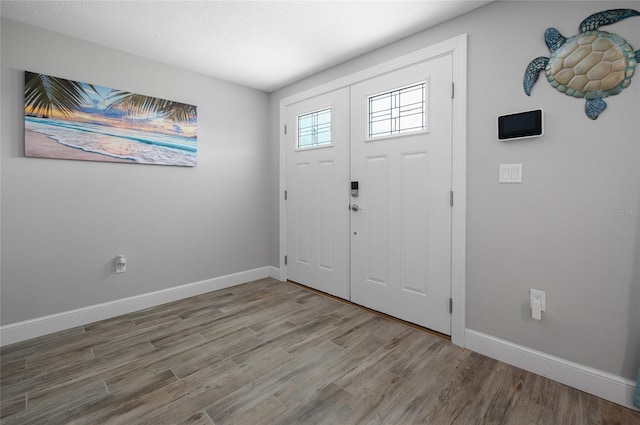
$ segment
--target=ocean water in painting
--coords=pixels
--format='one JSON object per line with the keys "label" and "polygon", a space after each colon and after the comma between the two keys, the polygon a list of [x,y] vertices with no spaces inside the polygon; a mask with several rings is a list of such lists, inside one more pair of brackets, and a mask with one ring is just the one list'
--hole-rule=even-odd
{"label": "ocean water in painting", "polygon": [[121,128],[104,125],[25,116],[25,129],[44,134],[62,144],[69,147],[121,159],[131,160],[139,163],[154,164],[165,164],[187,166],[195,166],[197,159],[197,142],[195,137],[187,137],[137,130],[129,128]]}

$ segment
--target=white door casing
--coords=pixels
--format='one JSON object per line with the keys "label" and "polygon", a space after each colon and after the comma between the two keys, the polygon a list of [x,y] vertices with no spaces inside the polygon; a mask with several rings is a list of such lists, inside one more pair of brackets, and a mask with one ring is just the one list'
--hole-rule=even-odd
{"label": "white door casing", "polygon": [[[455,97],[453,103],[452,153],[452,178],[451,183],[454,196],[454,204],[452,209],[451,266],[451,293],[453,301],[453,310],[451,322],[451,341],[460,346],[465,346],[465,338],[466,230],[466,196],[467,90],[467,35],[464,34],[424,48],[414,52],[376,65],[327,83],[298,93],[280,100],[280,129],[283,130],[286,123],[286,109],[288,105],[361,82],[401,68],[446,54],[452,54],[453,64],[453,82],[455,86]],[[280,164],[279,241],[279,268],[274,270],[274,276],[284,281],[290,278],[288,266],[284,263],[288,248],[287,221],[287,203],[283,194],[287,188],[287,139],[285,133],[280,131]]]}

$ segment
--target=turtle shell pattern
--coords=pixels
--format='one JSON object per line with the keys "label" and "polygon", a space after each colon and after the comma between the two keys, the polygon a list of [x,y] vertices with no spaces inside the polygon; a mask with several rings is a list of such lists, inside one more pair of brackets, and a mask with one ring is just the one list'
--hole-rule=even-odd
{"label": "turtle shell pattern", "polygon": [[545,71],[550,84],[558,90],[570,96],[591,99],[608,97],[619,93],[630,84],[636,64],[635,53],[630,45],[618,35],[595,30],[582,33],[567,39],[565,43],[551,55],[550,59]]}

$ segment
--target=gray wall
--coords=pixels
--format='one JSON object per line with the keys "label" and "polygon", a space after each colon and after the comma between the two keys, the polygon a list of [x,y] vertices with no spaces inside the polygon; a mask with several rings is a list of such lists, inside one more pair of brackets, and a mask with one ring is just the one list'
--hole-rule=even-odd
{"label": "gray wall", "polygon": [[[144,59],[9,20],[2,20],[1,29],[1,254],[1,321],[3,325],[230,274],[268,265],[270,250],[268,212],[265,207],[270,201],[270,184],[265,178],[269,171],[268,154],[268,94]],[[198,166],[193,168],[29,158],[24,158],[23,135],[23,113],[24,69],[196,105],[198,109]],[[120,252],[128,257],[127,273],[120,275],[112,274],[112,259]]]}
{"label": "gray wall", "polygon": [[[529,98],[522,91],[522,74],[532,58],[549,55],[542,34],[551,25],[567,36],[574,35],[582,18],[608,8],[639,8],[637,2],[544,2],[496,2],[270,94],[271,163],[278,164],[278,102],[289,95],[467,32],[468,36],[468,175],[466,320],[468,328],[634,380],[640,361],[640,236],[638,212],[640,201],[640,75],[635,76],[631,86],[618,96],[607,98],[608,109],[594,122],[584,115],[584,101],[560,94],[541,77]],[[505,143],[496,142],[495,123],[498,114],[543,107],[547,123],[543,138]],[[278,265],[277,241],[278,237],[278,166],[271,167],[271,211],[271,264]],[[636,49],[640,49],[640,18],[632,18],[604,28],[622,35]],[[523,163],[523,185],[498,185],[499,163]],[[547,309],[541,322],[531,320],[528,305],[529,287],[546,291]]]}

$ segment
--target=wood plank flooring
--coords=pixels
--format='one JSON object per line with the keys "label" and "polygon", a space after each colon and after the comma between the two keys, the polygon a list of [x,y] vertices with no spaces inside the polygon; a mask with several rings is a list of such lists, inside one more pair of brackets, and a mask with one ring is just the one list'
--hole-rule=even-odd
{"label": "wood plank flooring", "polygon": [[293,284],[264,279],[7,346],[1,349],[0,423],[5,424],[249,425],[294,424],[372,425],[447,424],[558,424],[565,425],[612,424],[640,424],[639,413],[456,346],[446,340],[366,310],[312,292]]}

